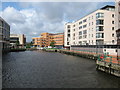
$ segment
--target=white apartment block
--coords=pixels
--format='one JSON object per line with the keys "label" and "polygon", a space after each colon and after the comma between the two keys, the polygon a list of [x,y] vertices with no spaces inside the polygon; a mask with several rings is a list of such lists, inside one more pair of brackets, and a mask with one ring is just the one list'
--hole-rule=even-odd
{"label": "white apartment block", "polygon": [[116,25],[115,23],[115,28],[117,36],[117,44],[119,44],[120,46],[120,0],[116,0],[115,5],[115,9],[116,7],[115,12],[116,16],[115,20],[116,22],[115,21]]}
{"label": "white apartment block", "polygon": [[88,45],[105,44],[116,44],[117,41],[116,40],[115,22],[115,8],[114,6],[110,6],[108,5],[95,11],[84,17],[79,20],[72,23],[68,23],[65,25],[64,38],[64,46],[67,47],[71,46],[72,45]]}
{"label": "white apartment block", "polygon": [[10,34],[10,44],[12,45],[16,44],[16,43],[18,40],[20,45],[25,45],[26,41],[26,38],[24,34]]}

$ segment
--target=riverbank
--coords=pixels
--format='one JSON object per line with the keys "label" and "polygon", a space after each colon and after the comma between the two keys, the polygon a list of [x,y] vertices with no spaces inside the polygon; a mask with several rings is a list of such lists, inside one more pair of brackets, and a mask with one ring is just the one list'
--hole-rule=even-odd
{"label": "riverbank", "polygon": [[113,61],[109,61],[112,60],[112,59],[106,61],[107,58],[110,58],[108,57],[103,59],[105,60],[98,61],[98,59],[100,55],[99,55],[95,53],[91,53],[78,51],[70,50],[55,49],[45,49],[42,51],[53,52],[57,52],[66,54],[70,55],[77,56],[89,59],[96,60],[96,69],[104,72],[115,76],[120,77],[120,64],[113,63],[115,62],[115,60]]}
{"label": "riverbank", "polygon": [[43,49],[43,51],[50,52],[57,52],[66,54],[70,55],[77,56],[90,59],[97,60],[98,56],[95,54],[87,53],[78,51],[70,50],[56,49]]}
{"label": "riverbank", "polygon": [[26,49],[24,48],[14,48],[9,50],[11,51],[9,52],[15,52],[26,51]]}

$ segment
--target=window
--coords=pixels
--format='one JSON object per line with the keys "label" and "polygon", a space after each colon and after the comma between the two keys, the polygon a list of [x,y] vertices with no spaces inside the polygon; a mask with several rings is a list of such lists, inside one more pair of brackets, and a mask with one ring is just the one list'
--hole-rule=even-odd
{"label": "window", "polygon": [[112,21],[112,24],[114,24],[114,21]]}
{"label": "window", "polygon": [[93,20],[93,15],[92,18]]}
{"label": "window", "polygon": [[75,25],[72,26],[75,27]]}
{"label": "window", "polygon": [[70,28],[70,25],[68,25],[67,28]]}
{"label": "window", "polygon": [[113,19],[114,18],[114,14],[112,14]]}
{"label": "window", "polygon": [[67,45],[69,45],[69,42],[67,42]]}
{"label": "window", "polygon": [[75,29],[72,30],[75,31]]}
{"label": "window", "polygon": [[104,33],[97,33],[96,36],[96,38],[104,38]]}
{"label": "window", "polygon": [[81,32],[80,30],[79,35],[82,35],[82,31]]}
{"label": "window", "polygon": [[85,19],[84,18],[83,23],[88,21],[86,20],[88,19]]}
{"label": "window", "polygon": [[112,43],[114,43],[114,40],[112,40]]}
{"label": "window", "polygon": [[86,45],[87,41],[83,41],[83,44]]}
{"label": "window", "polygon": [[90,35],[89,33],[89,37],[90,39]]}
{"label": "window", "polygon": [[70,32],[70,29],[67,31]]}
{"label": "window", "polygon": [[80,26],[79,29],[82,29],[82,26]]}
{"label": "window", "polygon": [[93,33],[92,36],[93,38]]}
{"label": "window", "polygon": [[103,25],[104,24],[104,20],[96,20],[96,25]]}
{"label": "window", "polygon": [[83,38],[87,38],[87,35],[83,35]]}
{"label": "window", "polygon": [[82,24],[82,21],[80,21],[79,24]]}
{"label": "window", "polygon": [[96,31],[104,31],[103,26],[97,26],[96,29]]}
{"label": "window", "polygon": [[92,30],[93,32],[93,27]]}
{"label": "window", "polygon": [[93,26],[93,21],[92,24]]}
{"label": "window", "polygon": [[70,37],[70,34],[68,34],[68,37]]}
{"label": "window", "polygon": [[79,39],[82,39],[82,36],[79,36]]}
{"label": "window", "polygon": [[112,37],[114,37],[114,34],[112,34]]}
{"label": "window", "polygon": [[113,11],[115,10],[115,8],[111,8],[109,7],[107,8],[106,9],[106,10]]}
{"label": "window", "polygon": [[87,34],[87,30],[85,30],[84,29],[83,34]]}
{"label": "window", "polygon": [[75,36],[75,33],[72,35]]}
{"label": "window", "polygon": [[0,32],[2,35],[2,28],[0,26]]}
{"label": "window", "polygon": [[68,41],[69,41],[68,37],[67,40]]}
{"label": "window", "polygon": [[103,18],[104,17],[104,13],[97,13],[96,16],[96,18]]}
{"label": "window", "polygon": [[0,25],[2,28],[2,21],[0,21]]}
{"label": "window", "polygon": [[82,41],[79,41],[79,44],[82,45]]}
{"label": "window", "polygon": [[87,27],[87,23],[86,25],[83,25],[83,28],[86,28]]}
{"label": "window", "polygon": [[90,21],[90,16],[89,19]]}
{"label": "window", "polygon": [[112,30],[114,30],[114,27],[112,27]]}

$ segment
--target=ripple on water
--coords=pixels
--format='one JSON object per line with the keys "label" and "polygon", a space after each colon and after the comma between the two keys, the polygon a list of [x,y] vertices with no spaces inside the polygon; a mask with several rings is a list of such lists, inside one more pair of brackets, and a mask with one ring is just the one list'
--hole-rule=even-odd
{"label": "ripple on water", "polygon": [[109,75],[108,74],[96,71],[95,66],[95,61],[78,57],[59,53],[53,53],[38,51],[27,51],[23,52],[12,52],[4,56],[3,57],[3,87],[6,88],[57,88],[55,87],[63,88],[61,87],[70,88],[97,88],[95,87],[102,88],[109,88],[113,87],[114,88],[118,87],[120,79],[119,79],[116,77]]}

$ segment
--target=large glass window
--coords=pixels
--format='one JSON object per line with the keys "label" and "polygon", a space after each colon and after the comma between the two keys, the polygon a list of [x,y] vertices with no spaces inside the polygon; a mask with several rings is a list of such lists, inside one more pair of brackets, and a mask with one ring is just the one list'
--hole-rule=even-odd
{"label": "large glass window", "polygon": [[82,26],[80,26],[79,29],[82,29]]}
{"label": "large glass window", "polygon": [[96,29],[96,31],[104,31],[103,26],[97,26]]}
{"label": "large glass window", "polygon": [[82,39],[82,36],[79,36],[79,39]]}
{"label": "large glass window", "polygon": [[4,39],[3,38],[2,34],[1,36],[0,34],[0,40]]}
{"label": "large glass window", "polygon": [[0,21],[0,25],[2,28],[2,21]]}
{"label": "large glass window", "polygon": [[69,42],[67,42],[67,45],[69,45]]}
{"label": "large glass window", "polygon": [[88,21],[86,20],[88,19],[85,19],[84,18],[83,23]]}
{"label": "large glass window", "polygon": [[83,25],[83,28],[86,28],[87,27],[87,23],[86,25]]}
{"label": "large glass window", "polygon": [[79,41],[79,44],[82,45],[82,41]]}
{"label": "large glass window", "polygon": [[96,20],[96,25],[103,25],[104,24],[104,20]]}
{"label": "large glass window", "polygon": [[70,37],[70,34],[68,34],[68,37]]}
{"label": "large glass window", "polygon": [[68,25],[67,28],[70,28],[70,25]]}
{"label": "large glass window", "polygon": [[87,30],[85,30],[84,29],[83,34],[87,34]]}
{"label": "large glass window", "polygon": [[82,21],[80,21],[79,24],[82,24]]}
{"label": "large glass window", "polygon": [[70,32],[70,29],[68,29],[68,32]]}
{"label": "large glass window", "polygon": [[104,33],[96,33],[96,38],[104,38]]}
{"label": "large glass window", "polygon": [[82,35],[82,31],[81,32],[80,30],[79,35]]}
{"label": "large glass window", "polygon": [[115,8],[111,8],[109,7],[107,8],[106,9],[106,10],[113,11],[115,11]]}
{"label": "large glass window", "polygon": [[0,26],[0,32],[2,35],[2,28]]}
{"label": "large glass window", "polygon": [[83,35],[83,38],[87,38],[87,35]]}
{"label": "large glass window", "polygon": [[104,17],[104,13],[97,13],[96,16],[96,18],[103,18]]}

